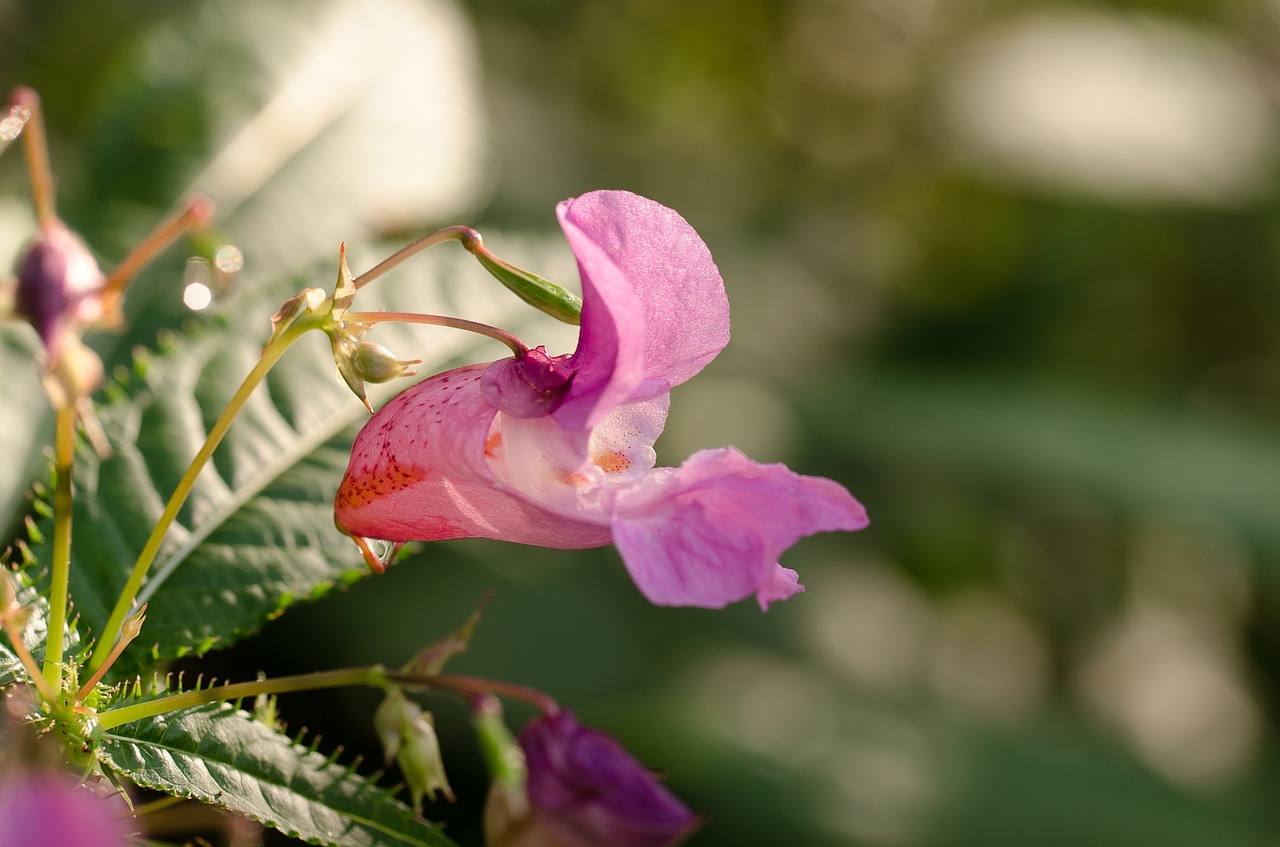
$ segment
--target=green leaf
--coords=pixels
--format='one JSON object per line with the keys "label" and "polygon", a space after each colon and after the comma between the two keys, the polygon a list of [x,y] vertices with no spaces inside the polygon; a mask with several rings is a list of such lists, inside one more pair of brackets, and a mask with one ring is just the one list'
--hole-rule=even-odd
{"label": "green leaf", "polygon": [[454,844],[435,825],[416,818],[411,810],[373,782],[323,756],[297,744],[248,715],[225,704],[212,704],[126,724],[103,733],[99,755],[104,764],[142,786],[209,803],[251,818],[298,839],[334,847],[443,847]]}
{"label": "green leaf", "polygon": [[40,344],[28,325],[15,323],[0,329],[0,370],[5,376],[0,382],[0,454],[6,458],[0,465],[0,529],[8,539],[21,532],[21,516],[31,508],[26,496],[32,480],[48,467],[48,459],[41,447],[52,442],[52,413],[40,382],[40,369],[36,362]]}
{"label": "green leaf", "polygon": [[0,687],[6,686],[27,676],[21,662],[4,642],[0,640]]}
{"label": "green leaf", "polygon": [[[16,592],[15,598],[18,604],[27,608],[29,612],[22,634],[23,643],[36,662],[41,662],[44,658],[49,619],[48,598],[42,593],[40,584],[30,582],[26,574],[19,572],[11,572],[4,575],[12,581]],[[0,630],[0,688],[16,681],[26,681],[29,675],[13,649],[6,633]],[[76,653],[81,644],[76,620],[71,618],[64,631],[64,648],[68,656]]]}
{"label": "green leaf", "polygon": [[[199,480],[159,553],[138,600],[151,603],[143,633],[109,677],[117,680],[157,660],[230,643],[250,633],[293,603],[365,575],[361,557],[332,524],[332,497],[345,467],[352,437],[369,415],[337,376],[327,339],[318,332],[297,342],[251,398]],[[132,377],[112,391],[99,413],[114,453],[104,460],[83,450],[76,460],[71,592],[85,636],[98,636],[125,580],[174,487],[232,394],[256,361],[274,307],[304,285],[295,280],[264,295],[241,300],[217,323],[186,338],[169,337],[158,353],[139,357]],[[357,307],[457,314],[514,329],[536,324],[535,344],[556,336],[567,350],[573,333],[523,306],[489,279],[467,253],[445,247],[361,292]],[[458,361],[483,361],[507,355],[498,344],[453,330],[383,324],[371,331],[371,338],[424,359],[417,371],[425,376]],[[548,241],[553,253],[530,261],[563,265],[570,256],[557,239]],[[410,385],[398,380],[369,393],[375,402]],[[509,248],[526,254],[546,252],[527,242]],[[362,251],[361,262],[385,255],[391,248]],[[47,546],[34,549],[36,559],[47,562]],[[453,293],[464,291],[464,302],[453,302]],[[316,272],[328,282],[332,268]]]}

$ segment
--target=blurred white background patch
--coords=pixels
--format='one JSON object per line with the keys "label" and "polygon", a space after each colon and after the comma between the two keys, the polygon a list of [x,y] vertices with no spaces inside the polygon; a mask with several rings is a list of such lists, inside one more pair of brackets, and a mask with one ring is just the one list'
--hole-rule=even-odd
{"label": "blurred white background patch", "polygon": [[[253,4],[244,0],[217,0],[202,7],[198,15],[154,32],[143,55],[147,76],[166,78],[181,72],[186,57],[206,56],[214,84],[208,95],[220,148],[188,187],[216,200],[219,224],[231,232],[258,272],[295,266],[299,258],[332,253],[338,242],[449,219],[482,205],[492,181],[475,37],[467,16],[451,0],[324,0],[307,6],[308,15],[300,20],[293,5]],[[256,65],[251,85],[231,81],[245,62]]]}
{"label": "blurred white background patch", "polygon": [[1208,31],[1150,17],[1058,12],[1033,15],[995,26],[966,45],[956,57],[942,95],[942,118],[948,138],[965,161],[995,177],[1052,189],[1074,191],[1114,201],[1225,205],[1246,201],[1270,170],[1274,139],[1269,106],[1246,59]]}

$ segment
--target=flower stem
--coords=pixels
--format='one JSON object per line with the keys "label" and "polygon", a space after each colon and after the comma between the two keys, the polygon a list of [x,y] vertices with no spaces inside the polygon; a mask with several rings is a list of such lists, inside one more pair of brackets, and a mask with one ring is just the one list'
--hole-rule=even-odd
{"label": "flower stem", "polygon": [[248,682],[227,684],[173,695],[98,713],[97,720],[101,728],[108,729],[141,719],[178,710],[215,702],[223,702],[257,696],[360,685],[378,687],[385,685],[385,670],[380,664],[362,667],[328,671]]}
{"label": "flower stem", "polygon": [[46,135],[40,98],[32,88],[20,87],[13,92],[11,99],[14,104],[29,111],[22,132],[24,149],[38,222],[42,228],[53,225],[56,221],[54,184],[49,159]]}
{"label": "flower stem", "polygon": [[7,572],[0,571],[0,625],[8,637],[11,647],[26,671],[30,679],[48,703],[52,705],[57,703],[57,695],[23,641],[23,632],[31,610],[22,606],[17,601],[11,578]]}
{"label": "flower stem", "polygon": [[413,256],[438,244],[451,240],[459,241],[469,250],[473,250],[472,245],[481,243],[480,234],[470,227],[460,226],[451,226],[424,236],[405,246],[377,265],[354,279],[353,284],[357,290],[386,273]]}
{"label": "flower stem", "polygon": [[552,698],[541,691],[518,684],[483,678],[444,674],[426,676],[390,671],[385,673],[385,681],[410,687],[421,686],[447,690],[473,698],[489,695],[497,695],[515,698],[532,704],[549,716],[561,712],[559,704]]}
{"label": "flower stem", "polygon": [[473,699],[490,695],[508,696],[530,702],[547,714],[554,715],[560,711],[559,705],[547,695],[527,687],[495,680],[452,675],[419,675],[388,671],[382,664],[222,685],[181,693],[97,713],[97,724],[103,729],[108,729],[141,719],[210,703],[240,700],[249,697],[353,686],[386,687],[390,684],[412,687],[424,687],[453,692]]}
{"label": "flower stem", "polygon": [[208,197],[196,196],[190,200],[184,208],[161,223],[136,247],[124,258],[108,276],[104,285],[103,296],[108,305],[109,312],[122,296],[125,288],[136,273],[168,245],[184,233],[209,221],[213,214],[213,203]]}
{"label": "flower stem", "polygon": [[50,608],[43,673],[44,678],[55,691],[61,689],[64,640],[68,610],[68,592],[73,501],[72,482],[76,412],[74,405],[61,405],[55,411],[55,476],[53,545],[51,569]]}
{"label": "flower stem", "polygon": [[202,447],[190,464],[169,500],[137,560],[102,632],[88,664],[88,669],[91,674],[102,666],[111,652],[121,627],[133,604],[144,579],[158,553],[165,536],[191,491],[199,474],[228,430],[232,422],[251,394],[282,355],[310,327],[301,325],[296,329],[274,337],[264,349],[258,362],[246,377],[220,417],[210,431]]}
{"label": "flower stem", "polygon": [[380,312],[349,312],[344,315],[344,320],[350,323],[373,324],[381,322],[390,322],[413,323],[449,327],[473,332],[497,340],[509,347],[515,354],[517,358],[521,358],[529,352],[527,345],[519,338],[503,330],[489,325],[474,321],[446,316],[401,312]]}
{"label": "flower stem", "polygon": [[91,693],[110,667],[124,650],[140,633],[142,624],[145,620],[145,612],[148,605],[144,603],[139,611],[124,622],[121,631],[121,636],[117,641],[112,650],[105,660],[75,694],[73,701],[78,702],[82,701]]}

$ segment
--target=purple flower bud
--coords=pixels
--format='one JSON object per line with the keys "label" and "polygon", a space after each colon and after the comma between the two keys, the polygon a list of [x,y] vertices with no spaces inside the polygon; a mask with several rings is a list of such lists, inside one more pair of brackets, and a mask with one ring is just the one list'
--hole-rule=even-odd
{"label": "purple flower bud", "polygon": [[101,294],[105,281],[96,261],[80,238],[59,222],[43,228],[39,237],[29,250],[20,268],[15,310],[33,325],[39,334],[52,361],[60,355],[67,332],[75,332],[75,327],[101,321],[104,317]]}
{"label": "purple flower bud", "polygon": [[580,725],[570,711],[535,719],[520,733],[520,743],[525,753],[528,768],[527,789],[531,818],[512,843],[524,847],[539,845],[562,847],[672,847],[690,834],[698,822],[693,813],[659,783],[651,772],[638,763],[615,739],[600,731]]}
{"label": "purple flower bud", "polygon": [[8,772],[0,781],[0,845],[22,845],[26,847],[125,847],[130,827],[127,808],[116,798],[99,796],[89,789],[78,785],[75,777],[55,771]]}

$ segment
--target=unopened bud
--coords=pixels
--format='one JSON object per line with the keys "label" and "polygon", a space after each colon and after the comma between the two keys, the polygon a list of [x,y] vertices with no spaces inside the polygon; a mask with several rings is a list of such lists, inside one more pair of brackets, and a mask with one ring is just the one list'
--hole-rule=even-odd
{"label": "unopened bud", "polygon": [[423,712],[409,721],[402,734],[402,741],[397,757],[397,762],[409,788],[415,811],[420,814],[424,795],[434,801],[437,792],[442,793],[451,803],[455,798],[447,780],[431,713]]}
{"label": "unopened bud", "polygon": [[525,827],[530,812],[526,791],[527,770],[523,751],[505,723],[501,703],[494,697],[488,696],[477,700],[472,712],[472,719],[483,759],[491,779],[483,820],[486,844],[492,847],[516,843],[517,836]]}
{"label": "unopened bud", "polygon": [[391,688],[386,697],[375,712],[374,719],[375,730],[383,748],[385,763],[389,765],[399,753],[405,728],[415,717],[421,713],[421,708],[407,698],[399,688]]}
{"label": "unopened bud", "polygon": [[43,227],[39,237],[27,253],[20,268],[14,306],[16,313],[29,321],[39,334],[53,365],[60,356],[67,338],[78,333],[79,328],[105,320],[101,294],[106,280],[97,263],[82,240],[58,220]]}
{"label": "unopened bud", "polygon": [[415,372],[407,370],[410,366],[421,363],[421,359],[409,360],[398,359],[384,345],[362,340],[355,348],[354,363],[356,369],[367,383],[384,383],[400,376],[412,376]]}
{"label": "unopened bud", "polygon": [[439,675],[451,659],[466,650],[482,614],[490,599],[490,595],[486,595],[468,618],[459,628],[422,648],[401,670],[404,675],[421,677]]}
{"label": "unopened bud", "polygon": [[372,415],[373,409],[367,398],[364,377],[356,364],[357,352],[360,343],[357,332],[363,332],[362,327],[355,331],[346,327],[328,332],[332,353],[339,376]]}
{"label": "unopened bud", "polygon": [[422,360],[403,360],[396,358],[384,345],[360,340],[367,327],[357,324],[349,324],[337,329],[328,330],[332,352],[339,374],[350,389],[372,414],[372,409],[365,392],[365,383],[383,383],[400,376],[411,376],[415,373],[407,369]]}
{"label": "unopened bud", "polygon": [[124,641],[130,641],[137,637],[141,633],[141,628],[146,618],[146,614],[147,604],[144,603],[140,609],[133,615],[126,619],[122,626],[120,639]]}
{"label": "unopened bud", "polygon": [[533,273],[499,258],[481,244],[464,243],[484,267],[505,286],[527,303],[560,321],[574,325],[580,324],[582,304],[581,299],[568,290]]}
{"label": "unopened bud", "polygon": [[322,313],[319,308],[328,301],[323,289],[307,288],[284,303],[271,318],[272,331],[267,343],[268,347],[279,338],[290,332],[295,331],[300,324],[309,328],[315,321],[317,326]]}

